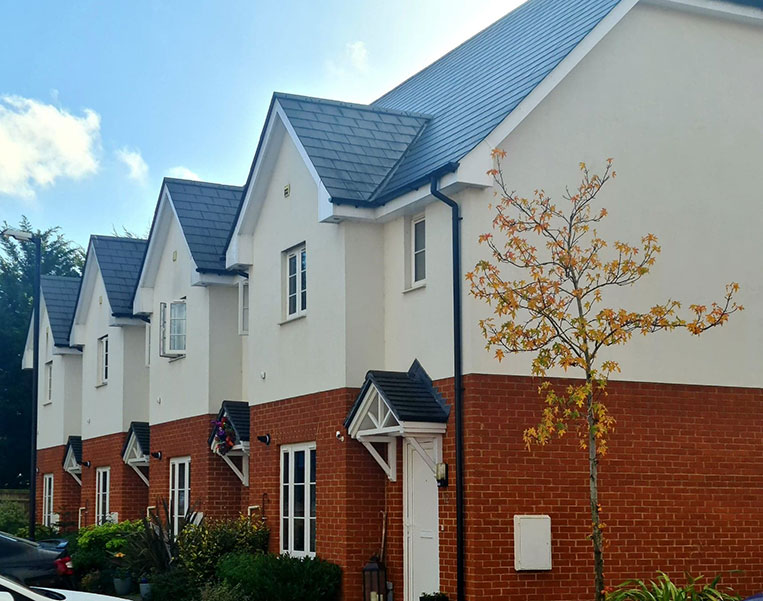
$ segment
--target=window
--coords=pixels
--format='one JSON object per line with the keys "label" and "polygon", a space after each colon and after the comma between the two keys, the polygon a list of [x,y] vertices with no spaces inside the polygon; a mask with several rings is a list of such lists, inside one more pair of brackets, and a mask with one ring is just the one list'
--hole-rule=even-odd
{"label": "window", "polygon": [[239,318],[239,333],[243,335],[248,334],[249,326],[249,281],[240,282],[239,289],[239,305],[240,309]]}
{"label": "window", "polygon": [[110,521],[109,501],[110,487],[110,467],[101,467],[96,469],[96,525],[100,525]]}
{"label": "window", "polygon": [[98,368],[97,385],[103,385],[108,382],[109,370],[109,344],[108,335],[100,338],[97,340]]}
{"label": "window", "polygon": [[315,442],[295,445],[284,445],[281,449],[281,552],[299,556],[314,556],[316,548],[316,457]]}
{"label": "window", "polygon": [[286,314],[287,319],[296,317],[305,314],[307,308],[306,249],[303,245],[285,252],[285,266],[286,280],[285,284]]}
{"label": "window", "polygon": [[178,532],[181,520],[185,517],[190,505],[190,457],[182,457],[170,459],[170,517],[174,534]]}
{"label": "window", "polygon": [[54,480],[54,474],[44,474],[43,479],[43,500],[42,517],[44,526],[51,527],[55,525],[55,518],[53,510]]}
{"label": "window", "polygon": [[168,303],[160,303],[161,352],[161,355],[167,357],[174,357],[184,355],[186,350],[186,304],[185,300],[181,300]]}
{"label": "window", "polygon": [[411,234],[412,238],[411,243],[411,264],[412,286],[424,283],[426,279],[426,229],[424,216],[420,216],[412,220],[411,227]]}
{"label": "window", "polygon": [[45,365],[45,385],[46,389],[45,394],[46,404],[52,403],[52,380],[53,362],[49,360]]}

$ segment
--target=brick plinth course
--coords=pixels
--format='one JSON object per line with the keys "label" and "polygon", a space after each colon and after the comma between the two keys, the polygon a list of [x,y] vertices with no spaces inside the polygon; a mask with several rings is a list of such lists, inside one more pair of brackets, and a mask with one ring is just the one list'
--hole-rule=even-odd
{"label": "brick plinth course", "polygon": [[36,485],[37,493],[36,514],[38,523],[42,523],[43,501],[43,474],[53,474],[54,483],[53,504],[53,511],[59,515],[59,524],[63,531],[69,531],[77,528],[77,512],[80,502],[81,488],[71,475],[63,470],[63,462],[66,448],[64,444],[53,447],[38,450],[37,457],[37,463],[38,471]]}
{"label": "brick plinth course", "polygon": [[204,513],[206,517],[212,518],[235,517],[246,511],[247,499],[241,481],[222,459],[211,452],[208,440],[215,415],[202,415],[151,426],[151,452],[162,452],[161,459],[150,458],[150,489],[148,496],[151,505],[156,506],[163,517],[162,502],[169,500],[170,472],[170,462],[172,458],[190,456],[190,500],[195,509]]}

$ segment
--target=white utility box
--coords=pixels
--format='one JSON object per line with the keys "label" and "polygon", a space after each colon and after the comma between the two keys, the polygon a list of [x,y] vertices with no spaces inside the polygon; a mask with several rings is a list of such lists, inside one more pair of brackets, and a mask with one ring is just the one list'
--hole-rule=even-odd
{"label": "white utility box", "polygon": [[515,571],[535,571],[552,569],[551,546],[551,518],[547,515],[514,515],[514,524]]}

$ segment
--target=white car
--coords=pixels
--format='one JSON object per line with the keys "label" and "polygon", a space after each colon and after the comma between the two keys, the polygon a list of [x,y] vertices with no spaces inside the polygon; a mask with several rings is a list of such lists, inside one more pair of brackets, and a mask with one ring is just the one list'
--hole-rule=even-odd
{"label": "white car", "polygon": [[52,600],[67,601],[114,601],[121,598],[106,595],[87,593],[75,591],[40,588],[29,588],[19,583],[2,576],[0,576],[0,601],[48,601]]}

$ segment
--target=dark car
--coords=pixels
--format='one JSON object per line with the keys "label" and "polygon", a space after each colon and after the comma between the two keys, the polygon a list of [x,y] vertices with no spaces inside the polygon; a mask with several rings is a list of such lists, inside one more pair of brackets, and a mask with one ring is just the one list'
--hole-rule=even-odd
{"label": "dark car", "polygon": [[72,572],[72,566],[71,559],[67,556],[65,545],[62,551],[58,546],[48,547],[0,531],[0,574],[24,584],[31,584],[67,586]]}

